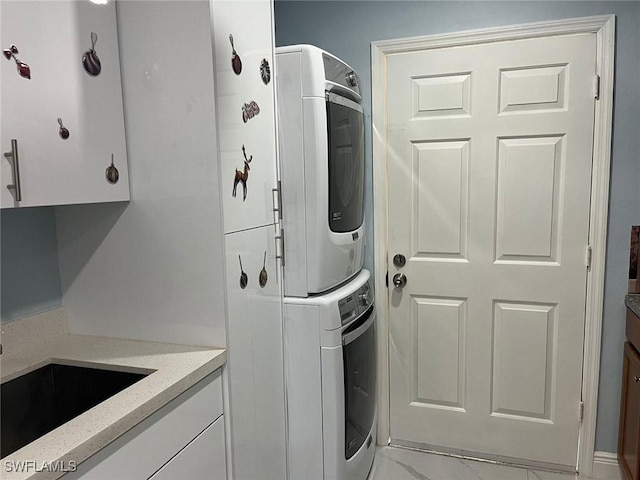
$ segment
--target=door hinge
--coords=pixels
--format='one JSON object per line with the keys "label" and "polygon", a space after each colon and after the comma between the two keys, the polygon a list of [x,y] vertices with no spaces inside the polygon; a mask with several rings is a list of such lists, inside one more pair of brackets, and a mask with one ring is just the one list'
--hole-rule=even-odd
{"label": "door hinge", "polygon": [[[280,235],[274,237],[276,244],[276,254],[275,258],[281,260],[282,267],[286,266],[285,265],[285,234],[284,229],[280,228]],[[278,244],[280,245],[280,249],[278,249]]]}
{"label": "door hinge", "polygon": [[597,100],[599,100],[600,96],[600,76],[598,75],[596,75],[594,81],[594,98]]}
{"label": "door hinge", "polygon": [[275,198],[271,198],[274,204],[273,211],[277,213],[277,220],[282,220],[282,187],[281,182],[279,179],[277,182],[277,187],[272,189],[272,197],[275,192]]}
{"label": "door hinge", "polygon": [[586,250],[586,258],[585,260],[587,269],[589,269],[591,268],[592,258],[592,247],[591,245],[587,245]]}
{"label": "door hinge", "polygon": [[584,403],[585,402],[581,401],[579,403],[579,422],[581,423],[583,422],[584,412]]}

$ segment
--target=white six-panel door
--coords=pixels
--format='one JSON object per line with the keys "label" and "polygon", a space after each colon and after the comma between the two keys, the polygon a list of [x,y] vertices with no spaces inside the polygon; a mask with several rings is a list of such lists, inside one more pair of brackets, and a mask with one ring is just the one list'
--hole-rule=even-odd
{"label": "white six-panel door", "polygon": [[[585,260],[588,240],[594,107],[596,35],[583,34],[444,48],[388,55],[386,75],[389,279],[401,272],[409,279],[404,289],[389,287],[390,433],[395,442],[573,467],[577,457],[587,270]],[[406,266],[397,268],[392,261],[394,254],[406,255]]]}

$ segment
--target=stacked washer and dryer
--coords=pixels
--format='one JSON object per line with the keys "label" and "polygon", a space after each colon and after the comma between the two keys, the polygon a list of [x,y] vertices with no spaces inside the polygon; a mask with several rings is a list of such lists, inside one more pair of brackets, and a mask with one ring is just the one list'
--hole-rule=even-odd
{"label": "stacked washer and dryer", "polygon": [[364,215],[364,123],[359,77],[348,65],[329,53],[308,44],[276,48],[279,145],[281,171],[284,242],[284,276],[285,364],[288,432],[287,451],[289,479],[366,480],[372,467],[375,451],[376,411],[376,354],[375,313],[372,284],[369,272],[363,269]]}

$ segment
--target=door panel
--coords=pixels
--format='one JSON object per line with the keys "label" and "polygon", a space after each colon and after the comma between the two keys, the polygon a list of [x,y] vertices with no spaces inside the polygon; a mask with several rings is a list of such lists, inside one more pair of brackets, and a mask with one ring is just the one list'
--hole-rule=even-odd
{"label": "door panel", "polygon": [[460,408],[464,405],[464,368],[466,309],[466,301],[450,298],[413,297],[412,316],[415,344],[413,361],[414,381],[414,403],[433,406]]}
{"label": "door panel", "polygon": [[[389,273],[404,273],[408,279],[406,288],[390,290],[390,430],[394,442],[429,445],[435,448],[548,463],[571,468],[576,466],[579,424],[586,279],[585,253],[588,239],[594,104],[595,36],[586,34],[444,48],[387,56],[387,111],[389,218]],[[395,267],[391,260],[398,252],[408,257],[405,267]]]}
{"label": "door panel", "polygon": [[563,164],[563,138],[559,136],[544,136],[533,138],[521,138],[499,139],[498,152],[497,218],[496,223],[496,261],[541,261],[556,262],[557,251],[559,206],[561,183],[560,177]]}
{"label": "door panel", "polygon": [[465,259],[466,251],[468,206],[469,141],[445,141],[413,143],[413,174],[421,187],[415,191],[412,223],[418,227],[414,230],[413,251],[421,258],[430,258]]}

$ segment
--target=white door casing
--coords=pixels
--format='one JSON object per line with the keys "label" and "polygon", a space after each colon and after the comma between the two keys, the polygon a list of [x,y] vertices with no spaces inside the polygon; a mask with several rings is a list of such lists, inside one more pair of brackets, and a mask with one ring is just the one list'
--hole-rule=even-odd
{"label": "white door casing", "polygon": [[[377,179],[376,186],[388,187],[389,211],[376,205],[376,225],[388,220],[388,258],[402,252],[409,260],[404,268],[389,267],[390,277],[401,270],[410,280],[404,291],[396,290],[389,297],[391,437],[399,442],[435,445],[444,450],[469,451],[575,468],[577,448],[586,284],[597,298],[598,292],[585,267],[585,247],[602,239],[601,222],[589,232],[589,220],[602,218],[603,181],[602,132],[602,109],[597,110],[594,175],[595,196],[590,208],[594,74],[602,64],[602,41],[583,24],[584,35],[506,42],[464,41],[464,33],[448,39],[429,38],[387,42],[384,59],[374,48],[374,128],[374,160],[388,166],[389,186]],[[386,271],[385,237],[376,231],[378,277]],[[387,81],[384,100],[375,93]],[[381,111],[388,115],[388,131],[381,122]],[[587,341],[600,337],[589,327]],[[600,26],[613,19],[600,17]],[[597,258],[599,274],[604,258]],[[459,45],[444,51],[447,43]],[[587,305],[587,314],[593,316],[593,308]]]}

